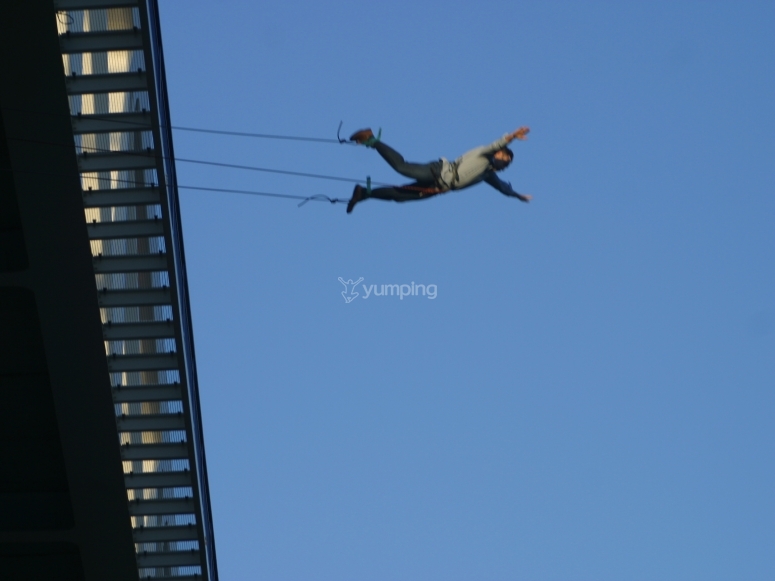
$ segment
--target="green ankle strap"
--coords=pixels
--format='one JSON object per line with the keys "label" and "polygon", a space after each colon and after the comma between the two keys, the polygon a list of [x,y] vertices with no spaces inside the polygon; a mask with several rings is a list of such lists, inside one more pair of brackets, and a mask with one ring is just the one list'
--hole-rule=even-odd
{"label": "green ankle strap", "polygon": [[380,141],[381,135],[381,129],[380,127],[376,136],[373,136],[369,138],[363,142],[363,145],[367,147],[374,148],[375,144]]}

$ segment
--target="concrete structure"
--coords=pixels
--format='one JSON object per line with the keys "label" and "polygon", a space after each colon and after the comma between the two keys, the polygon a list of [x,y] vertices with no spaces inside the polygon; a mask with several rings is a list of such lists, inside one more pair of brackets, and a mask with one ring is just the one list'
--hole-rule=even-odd
{"label": "concrete structure", "polygon": [[181,228],[156,0],[21,0],[7,3],[0,26],[0,328],[0,579],[127,580],[158,578],[217,580],[217,573]]}

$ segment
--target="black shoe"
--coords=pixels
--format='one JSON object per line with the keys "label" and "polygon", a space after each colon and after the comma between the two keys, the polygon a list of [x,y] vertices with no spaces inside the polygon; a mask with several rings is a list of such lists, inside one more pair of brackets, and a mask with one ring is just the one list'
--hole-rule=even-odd
{"label": "black shoe", "polygon": [[346,213],[351,213],[355,205],[359,202],[365,199],[364,193],[364,189],[361,185],[356,185],[353,191],[352,196],[348,203]]}

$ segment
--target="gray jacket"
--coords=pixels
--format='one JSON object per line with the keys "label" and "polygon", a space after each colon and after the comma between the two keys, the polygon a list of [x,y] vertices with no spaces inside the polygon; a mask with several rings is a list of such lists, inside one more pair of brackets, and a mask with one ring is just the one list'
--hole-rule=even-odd
{"label": "gray jacket", "polygon": [[504,185],[509,185],[497,178],[492,170],[491,165],[490,155],[508,145],[507,135],[489,145],[476,148],[465,153],[453,162],[441,157],[441,168],[439,176],[439,186],[448,190],[457,190],[465,188],[484,180],[504,193],[508,193],[493,183],[492,177],[497,182]]}

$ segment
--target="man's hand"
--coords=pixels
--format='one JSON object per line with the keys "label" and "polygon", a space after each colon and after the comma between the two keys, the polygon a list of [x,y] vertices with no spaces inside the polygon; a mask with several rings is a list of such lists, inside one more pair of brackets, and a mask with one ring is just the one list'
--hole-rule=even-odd
{"label": "man's hand", "polygon": [[530,202],[532,200],[532,196],[531,195],[521,194],[517,194],[517,198],[526,203]]}
{"label": "man's hand", "polygon": [[514,139],[525,140],[527,139],[526,135],[530,132],[530,128],[524,125],[514,132],[508,135],[507,138],[509,142],[513,141]]}

